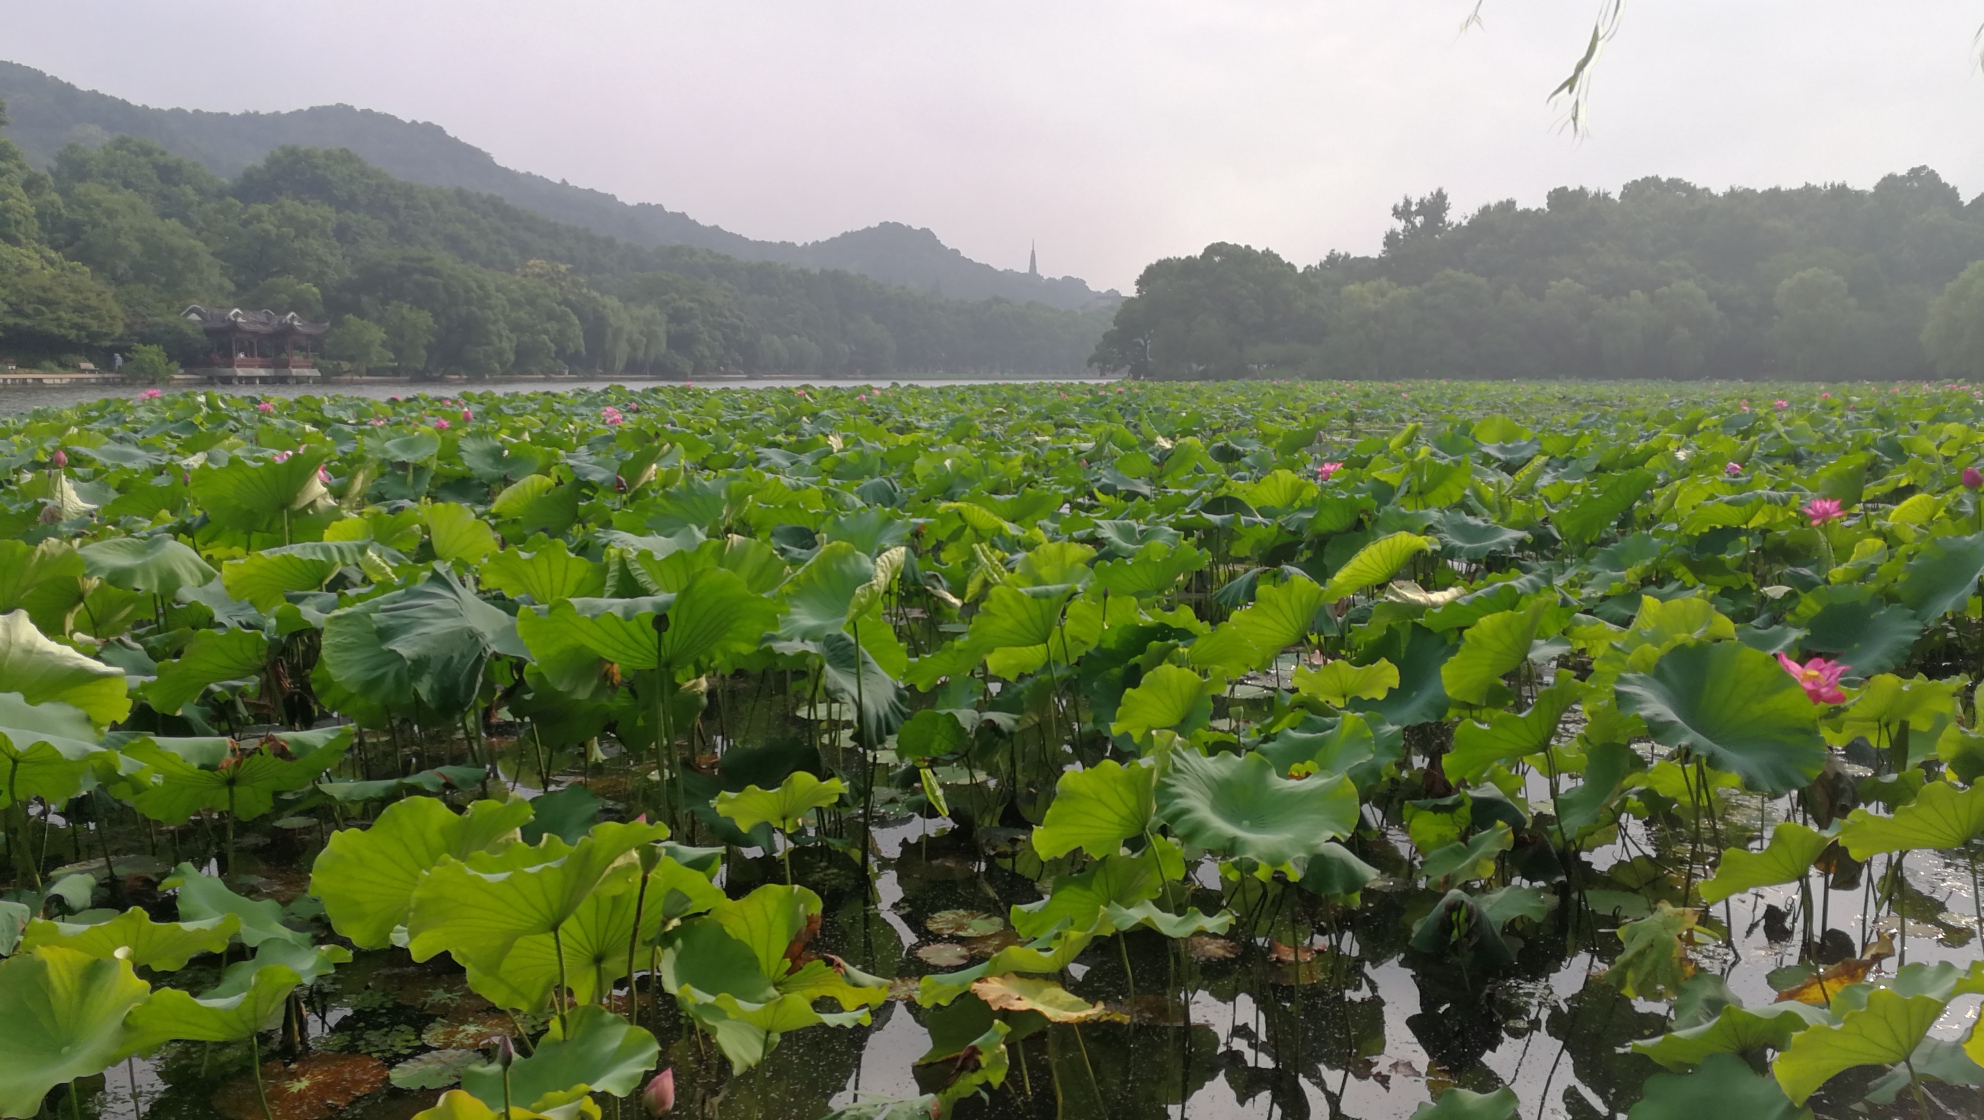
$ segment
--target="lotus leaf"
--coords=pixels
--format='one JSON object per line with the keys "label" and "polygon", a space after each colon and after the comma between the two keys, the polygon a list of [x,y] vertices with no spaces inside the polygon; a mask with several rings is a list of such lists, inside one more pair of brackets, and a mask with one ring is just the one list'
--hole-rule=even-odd
{"label": "lotus leaf", "polygon": [[1775,791],[1801,787],[1817,775],[1825,760],[1825,747],[1816,730],[1816,709],[1796,682],[1770,656],[1734,642],[1686,642],[1664,653],[1650,673],[1631,673],[1620,677],[1617,686],[1619,710],[1642,717],[1655,738],[1667,746],[1700,752],[1713,766],[1740,776],[1752,788]]}
{"label": "lotus leaf", "polygon": [[201,953],[221,953],[241,927],[240,916],[231,913],[198,921],[179,923],[157,923],[141,908],[133,907],[113,919],[92,925],[76,925],[37,918],[28,923],[21,945],[25,950],[52,945],[81,952],[96,959],[109,959],[121,955],[135,967],[172,972],[184,967],[190,958]]}
{"label": "lotus leaf", "polygon": [[124,1026],[127,1014],[151,997],[149,986],[135,976],[128,960],[100,959],[71,949],[49,946],[17,954],[0,963],[0,1116],[29,1117],[39,1114],[45,1094],[56,1085],[101,1072],[127,1054]]}
{"label": "lotus leaf", "polygon": [[1854,1066],[1894,1064],[1906,1060],[1914,1052],[1944,1008],[1944,1002],[1926,995],[1904,996],[1892,990],[1877,989],[1869,993],[1864,1007],[1846,1012],[1837,1024],[1818,1024],[1794,1035],[1788,1047],[1774,1060],[1772,1068],[1779,1086],[1793,1104],[1801,1105],[1834,1075]]}
{"label": "lotus leaf", "polygon": [[1839,841],[1855,859],[1864,860],[1875,854],[1916,849],[1958,849],[1984,832],[1984,784],[1961,789],[1947,782],[1928,782],[1913,801],[1897,809],[1891,817],[1880,816],[1855,808],[1839,832]]}
{"label": "lotus leaf", "polygon": [[1787,883],[1802,878],[1831,841],[1828,837],[1798,823],[1786,821],[1775,825],[1768,847],[1754,854],[1746,849],[1726,849],[1714,875],[1700,885],[1701,898],[1705,903],[1712,904],[1757,887]]}
{"label": "lotus leaf", "polygon": [[1157,784],[1157,817],[1188,843],[1276,867],[1294,864],[1321,851],[1324,844],[1349,834],[1358,819],[1358,800],[1355,786],[1344,776],[1288,780],[1274,774],[1274,765],[1256,751],[1240,756],[1225,754],[1208,757],[1182,750],[1174,753],[1171,769]]}
{"label": "lotus leaf", "polygon": [[368,830],[342,829],[332,833],[312,870],[311,890],[321,899],[334,929],[360,948],[377,949],[390,945],[394,928],[405,925],[412,908],[413,891],[425,873],[446,859],[464,860],[471,854],[516,840],[519,827],[532,815],[530,802],[477,801],[459,816],[438,799],[414,796],[387,807]]}

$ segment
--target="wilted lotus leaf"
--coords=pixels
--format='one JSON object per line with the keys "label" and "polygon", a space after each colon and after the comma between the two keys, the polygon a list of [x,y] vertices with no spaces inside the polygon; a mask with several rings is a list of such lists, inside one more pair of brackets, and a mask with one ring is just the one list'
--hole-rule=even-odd
{"label": "wilted lotus leaf", "polygon": [[1186,948],[1188,953],[1193,959],[1203,961],[1231,960],[1238,955],[1239,947],[1237,943],[1226,938],[1200,934],[1187,939]]}
{"label": "wilted lotus leaf", "polygon": [[932,966],[943,968],[962,966],[970,961],[972,955],[965,947],[954,943],[944,942],[920,946],[914,951],[916,956]]}
{"label": "wilted lotus leaf", "polygon": [[1004,975],[979,979],[972,984],[971,991],[995,1010],[1038,1012],[1053,1022],[1076,1023],[1108,1019],[1121,1020],[1127,1016],[1109,1011],[1103,1004],[1092,1004],[1069,992],[1052,980]]}
{"label": "wilted lotus leaf", "polygon": [[453,1049],[439,1049],[422,1054],[396,1066],[391,1070],[390,1080],[395,1087],[412,1090],[447,1088],[459,1083],[463,1069],[485,1062],[487,1056],[475,1050]]}
{"label": "wilted lotus leaf", "polygon": [[928,930],[940,936],[957,937],[982,937],[1006,928],[1006,922],[1001,918],[976,911],[958,910],[946,910],[934,914],[924,922]]}
{"label": "wilted lotus leaf", "polygon": [[[318,1052],[305,1055],[291,1067],[275,1061],[264,1063],[260,1074],[272,1120],[324,1120],[360,1097],[381,1089],[388,1083],[388,1068],[376,1058],[360,1054]],[[263,1120],[264,1116],[252,1077],[241,1077],[223,1086],[211,1100],[218,1113],[229,1120]]]}

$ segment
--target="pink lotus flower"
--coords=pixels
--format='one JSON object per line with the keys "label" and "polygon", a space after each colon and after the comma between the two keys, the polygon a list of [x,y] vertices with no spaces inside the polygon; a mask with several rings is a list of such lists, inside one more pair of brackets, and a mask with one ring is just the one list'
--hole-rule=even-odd
{"label": "pink lotus flower", "polygon": [[618,409],[612,406],[607,406],[600,411],[601,420],[608,425],[618,425],[624,423],[624,418]]}
{"label": "pink lotus flower", "polygon": [[1773,406],[1777,409],[1783,409],[1788,407],[1788,401],[1781,399],[1773,401]]}
{"label": "pink lotus flower", "polygon": [[274,412],[274,407],[272,403],[266,400],[258,403],[256,407],[258,412],[264,414],[268,414]]}
{"label": "pink lotus flower", "polygon": [[325,485],[330,485],[333,481],[332,477],[324,467],[320,466],[317,473],[319,482]]}
{"label": "pink lotus flower", "polygon": [[1724,472],[1726,477],[1733,478],[1740,476],[1743,470],[1741,465],[1732,461],[1725,465]]}
{"label": "pink lotus flower", "polygon": [[1832,394],[1829,392],[1822,392],[1820,395],[1820,399],[1824,400],[1828,400],[1832,398]]}
{"label": "pink lotus flower", "polygon": [[381,427],[385,426],[387,422],[386,419],[375,417],[370,421],[370,425],[374,427]]}
{"label": "pink lotus flower", "polygon": [[868,400],[867,394],[863,393],[857,395],[857,401],[864,403]]}
{"label": "pink lotus flower", "polygon": [[437,430],[447,430],[451,427],[448,420],[444,418],[439,418],[434,420],[433,427]]}
{"label": "pink lotus flower", "polygon": [[1326,461],[1317,467],[1319,481],[1326,482],[1330,480],[1334,474],[1343,468],[1344,463],[1336,461]]}
{"label": "pink lotus flower", "polygon": [[293,452],[286,450],[282,450],[275,453],[272,460],[277,463],[282,463],[287,461],[291,456]]}
{"label": "pink lotus flower", "polygon": [[1801,666],[1786,654],[1778,653],[1777,659],[1783,668],[1794,677],[1814,704],[1839,704],[1845,702],[1846,696],[1839,686],[1840,679],[1851,666],[1821,657],[1814,657]]}
{"label": "pink lotus flower", "polygon": [[467,423],[473,420],[473,414],[471,410],[464,408],[461,413],[461,418],[462,422]]}
{"label": "pink lotus flower", "polygon": [[394,403],[398,403],[402,401],[402,397],[396,394],[391,396],[387,399]]}
{"label": "pink lotus flower", "polygon": [[1831,498],[1815,498],[1802,509],[1810,520],[1811,526],[1816,527],[1828,522],[1843,517],[1843,509],[1840,500]]}
{"label": "pink lotus flower", "polygon": [[675,1087],[672,1067],[665,1067],[652,1078],[641,1094],[641,1103],[650,1116],[662,1116],[672,1111],[675,1104]]}
{"label": "pink lotus flower", "polygon": [[1984,487],[1984,472],[1980,472],[1976,467],[1966,467],[1961,474],[1961,481],[1963,486],[1974,491]]}
{"label": "pink lotus flower", "polygon": [[51,455],[50,460],[54,467],[59,469],[67,466],[68,458],[62,449],[58,448]]}
{"label": "pink lotus flower", "polygon": [[163,394],[161,389],[155,387],[146,389],[140,394],[141,399],[152,400],[161,398]]}

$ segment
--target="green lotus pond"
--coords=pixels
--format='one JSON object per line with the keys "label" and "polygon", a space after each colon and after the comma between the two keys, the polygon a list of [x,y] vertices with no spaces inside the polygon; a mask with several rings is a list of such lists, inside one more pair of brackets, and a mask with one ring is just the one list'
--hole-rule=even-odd
{"label": "green lotus pond", "polygon": [[275,399],[178,392],[0,416],[0,1116],[474,1119],[494,1116],[1352,1118],[1974,1117],[1982,1112],[1984,733],[1976,722],[1984,638],[1984,394],[1958,385],[1531,385],[1413,382],[700,388]]}

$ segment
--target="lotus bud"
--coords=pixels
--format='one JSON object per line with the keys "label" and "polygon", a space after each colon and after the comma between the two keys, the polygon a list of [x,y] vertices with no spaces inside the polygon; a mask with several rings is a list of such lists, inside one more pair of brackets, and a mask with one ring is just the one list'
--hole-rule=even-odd
{"label": "lotus bud", "polygon": [[1977,467],[1966,467],[1961,474],[1961,480],[1964,487],[1974,491],[1984,487],[1984,472],[1980,472]]}
{"label": "lotus bud", "polygon": [[615,488],[616,492],[624,492],[628,489],[626,481],[623,476],[615,474]]}
{"label": "lotus bud", "polygon": [[508,1035],[501,1036],[496,1045],[496,1062],[500,1067],[507,1069],[514,1063],[516,1056],[515,1049],[511,1039]]}
{"label": "lotus bud", "polygon": [[675,1087],[672,1066],[661,1070],[647,1085],[641,1093],[642,1105],[650,1116],[662,1116],[672,1111],[675,1104]]}
{"label": "lotus bud", "polygon": [[644,874],[652,874],[666,854],[660,844],[643,844],[637,850],[638,858]]}
{"label": "lotus bud", "polygon": [[54,450],[51,456],[51,461],[54,467],[59,468],[65,468],[68,464],[68,458],[63,450],[59,448]]}

